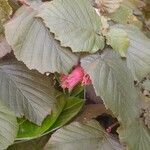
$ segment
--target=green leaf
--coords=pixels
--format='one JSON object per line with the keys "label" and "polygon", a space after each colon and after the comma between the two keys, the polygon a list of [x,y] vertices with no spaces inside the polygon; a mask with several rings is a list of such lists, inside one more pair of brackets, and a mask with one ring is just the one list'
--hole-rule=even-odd
{"label": "green leaf", "polygon": [[44,25],[41,20],[36,18],[37,12],[34,10],[28,7],[23,6],[21,9],[19,9],[17,13],[15,18],[6,24],[5,29],[6,38],[8,42],[12,47],[17,58],[17,59],[22,61],[26,64],[29,69],[35,69],[42,73],[48,72],[52,72],[52,73],[56,72],[63,73],[68,73],[72,67],[72,66],[77,64],[78,60],[77,56],[71,52],[69,48],[67,48],[61,47],[59,42],[54,39],[53,34],[49,32],[49,31]]}
{"label": "green leaf", "polygon": [[80,97],[81,99],[80,95],[84,95],[84,87],[80,85],[76,85],[78,86],[75,86],[73,90],[72,90],[70,94],[71,94],[72,97]]}
{"label": "green leaf", "polygon": [[[125,24],[131,24],[136,26],[141,29],[143,28],[143,24],[141,20],[137,19],[141,17],[138,16],[142,16],[142,12],[140,10],[143,6],[140,6],[140,2],[142,3],[144,3],[140,1],[139,3],[139,0],[123,0],[121,6],[113,13],[107,16],[109,17],[114,21],[118,23]],[[138,9],[139,7],[140,9]]]}
{"label": "green leaf", "polygon": [[12,111],[11,111],[1,103],[0,104],[0,148],[1,150],[5,149],[14,142],[15,139],[17,134],[18,128],[18,126],[16,118]]}
{"label": "green leaf", "polygon": [[57,102],[57,103],[54,109],[53,110],[51,115],[50,115],[43,121],[41,126],[37,126],[37,125],[30,122],[28,120],[22,119],[19,120],[20,124],[19,125],[19,130],[17,138],[17,140],[29,138],[33,138],[37,137],[41,135],[45,132],[54,124],[57,119],[60,114],[61,116],[61,113],[64,107],[66,102],[65,97],[61,95],[58,99]]}
{"label": "green leaf", "polygon": [[49,130],[53,130],[52,131],[57,129],[63,126],[64,125],[79,113],[79,112],[82,108],[84,104],[84,101],[82,99],[75,97],[69,97],[68,99],[67,97],[67,102],[62,112],[59,116],[56,121],[53,125]]}
{"label": "green leaf", "polygon": [[139,114],[138,109],[138,97],[133,82],[134,81],[130,72],[123,61],[121,59],[117,53],[112,51],[113,50],[107,50],[101,55],[94,55],[88,56],[82,59],[81,61],[81,65],[90,76],[97,95],[98,96],[100,96],[103,100],[105,104],[113,113],[118,119],[120,121],[124,123],[125,124],[127,124],[131,122],[136,118],[138,118]]}
{"label": "green leaf", "polygon": [[42,9],[39,10],[39,12],[38,16],[44,19],[45,25],[51,29],[49,30],[55,34],[55,38],[61,41],[61,45],[67,47],[71,47],[73,52],[84,52],[84,51],[92,53],[104,48],[104,38],[101,34],[101,22],[100,18],[96,13],[94,9],[91,5],[89,1],[85,0],[57,0],[49,2],[48,2],[43,5]]}
{"label": "green leaf", "polygon": [[127,52],[127,65],[131,71],[133,75],[135,80],[140,80],[147,75],[150,71],[150,39],[147,38],[137,27],[124,25],[119,25],[118,28],[120,28],[127,32],[130,41],[130,45]]}
{"label": "green leaf", "polygon": [[1,0],[0,3],[0,34],[2,34],[4,30],[3,24],[9,19],[9,17],[12,13],[12,9],[9,4],[7,0]]}
{"label": "green leaf", "polygon": [[127,34],[124,30],[115,28],[111,28],[106,37],[107,39],[107,44],[112,46],[113,49],[119,52],[122,57],[126,57],[126,53],[130,43],[129,44],[129,39]]}
{"label": "green leaf", "polygon": [[133,15],[133,10],[129,7],[123,4],[115,11],[115,12],[108,16],[112,19],[112,20],[118,23],[127,24],[130,20],[130,19]]}
{"label": "green leaf", "polygon": [[47,117],[43,122],[41,126],[38,126],[26,120],[22,119],[18,122],[20,122],[19,129],[19,131],[17,140],[22,140],[29,139],[33,138],[38,137],[46,132],[46,131],[51,132],[57,128],[61,127],[74,117],[81,109],[83,105],[84,101],[78,98],[71,97],[69,98],[64,95],[60,95],[58,98],[58,102],[56,107],[52,113],[52,115]]}
{"label": "green leaf", "polygon": [[41,124],[43,120],[47,115],[51,113],[51,109],[55,106],[56,98],[56,94],[52,84],[50,78],[43,75],[42,75],[36,71],[31,71],[26,68],[23,64],[16,61],[12,61],[8,62],[0,63],[0,98],[4,103],[6,105],[14,111],[18,117],[20,117],[24,116],[31,121],[39,125]]}
{"label": "green leaf", "polygon": [[48,150],[89,150],[93,149],[94,150],[113,150],[111,149],[119,150],[123,150],[123,148],[119,143],[119,142],[114,139],[105,132],[103,128],[99,125],[99,123],[93,120],[92,122],[92,120],[85,123],[82,123],[74,122],[69,125],[62,128],[56,131],[52,136],[48,144],[45,149]]}
{"label": "green leaf", "polygon": [[150,138],[150,130],[147,129],[144,125],[142,121],[136,120],[138,121],[135,121],[131,124],[128,126],[124,127],[124,126],[119,128],[118,133],[119,133],[119,137],[121,140],[121,141],[126,143],[127,145],[127,149],[132,150],[149,150]]}
{"label": "green leaf", "polygon": [[9,0],[1,0],[0,3],[0,21],[3,23],[7,20],[12,13],[12,9],[9,4],[8,1]]}

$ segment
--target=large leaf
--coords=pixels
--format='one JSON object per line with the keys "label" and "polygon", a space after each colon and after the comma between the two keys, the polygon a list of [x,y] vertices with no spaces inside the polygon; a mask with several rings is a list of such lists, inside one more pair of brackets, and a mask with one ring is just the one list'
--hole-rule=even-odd
{"label": "large leaf", "polygon": [[147,38],[138,28],[131,26],[127,26],[119,25],[118,27],[122,29],[127,32],[130,41],[130,45],[127,52],[127,64],[131,71],[133,75],[135,80],[140,80],[147,75],[150,71],[150,39]]}
{"label": "large leaf", "polygon": [[133,150],[149,150],[150,146],[149,148],[150,142],[150,130],[147,129],[144,125],[142,121],[136,120],[138,121],[134,121],[133,123],[126,127],[120,127],[118,131],[120,139],[121,139],[121,141],[126,143],[128,148],[126,149]]}
{"label": "large leaf", "polygon": [[72,53],[69,48],[64,48],[60,46],[59,42],[54,39],[53,34],[49,32],[49,31],[44,25],[40,19],[35,18],[35,17],[37,13],[32,9],[24,6],[16,13],[16,17],[6,24],[5,29],[6,38],[8,42],[12,47],[17,58],[17,59],[22,61],[26,64],[29,69],[37,69],[37,70],[42,73],[49,72],[55,73],[53,72],[66,73],[72,68],[73,65],[77,64],[78,59],[77,56]]}
{"label": "large leaf", "polygon": [[0,148],[1,150],[5,149],[14,142],[15,139],[17,134],[18,128],[17,121],[15,116],[12,111],[11,111],[1,103],[0,104]]}
{"label": "large leaf", "polygon": [[51,135],[51,133],[49,134],[47,134],[34,139],[26,140],[24,140],[16,142],[7,149],[8,150],[43,150],[44,147],[48,141]]}
{"label": "large leaf", "polygon": [[111,45],[113,49],[119,52],[122,57],[126,57],[126,53],[129,46],[129,39],[127,34],[124,30],[115,28],[111,28],[109,32],[108,31],[106,38],[107,36],[107,44]]}
{"label": "large leaf", "polygon": [[107,50],[101,55],[94,55],[88,56],[82,59],[82,66],[89,75],[90,75],[93,85],[95,88],[97,96],[99,96],[103,99],[106,106],[107,107],[111,110],[117,118],[125,124],[129,123],[139,116],[138,109],[137,104],[138,106],[137,94],[133,83],[133,79],[130,72],[123,61],[122,61],[117,53],[112,51],[113,50]]}
{"label": "large leaf", "polygon": [[[34,138],[40,136],[45,132],[48,131],[49,133],[58,128],[59,128],[64,125],[70,120],[80,111],[82,107],[84,102],[82,99],[71,97],[68,98],[68,97],[62,95],[57,99],[59,99],[58,103],[57,108],[54,109],[51,116],[49,116],[45,119],[40,127],[34,124],[33,124],[26,120],[21,120],[18,122],[22,121],[22,123],[20,123],[18,137],[17,139],[19,140],[22,139],[29,139]],[[66,102],[66,106],[65,104]]]}
{"label": "large leaf", "polygon": [[84,102],[82,99],[75,97],[69,97],[67,100],[67,102],[62,112],[59,116],[56,121],[53,125],[49,130],[51,130],[52,131],[57,129],[63,126],[64,125],[79,113],[79,112],[83,106]]}
{"label": "large leaf", "polygon": [[55,33],[55,38],[61,41],[61,45],[67,47],[67,46],[71,47],[74,52],[81,52],[85,51],[90,52],[95,52],[99,50],[99,49],[103,49],[104,45],[104,39],[101,34],[101,22],[99,16],[98,16],[88,0],[56,0],[51,2],[45,3],[40,11],[38,16],[44,19],[45,24],[49,27],[51,32]]}
{"label": "large leaf", "polygon": [[115,115],[121,122],[121,126],[119,132],[120,137],[121,141],[125,142],[129,148],[131,150],[148,150],[149,148],[150,135],[148,130],[144,127],[143,123],[139,121],[139,110],[138,103],[139,103],[138,99],[133,83],[133,79],[126,65],[122,61],[119,56],[115,52],[107,51],[102,55],[100,56],[97,55],[89,56],[83,59],[82,61],[82,65],[90,76],[93,82],[97,95],[101,96],[104,101],[106,105]]}
{"label": "large leaf", "polygon": [[65,97],[61,95],[58,99],[57,97],[58,101],[57,99],[57,104],[53,110],[51,115],[50,115],[43,121],[41,126],[37,126],[37,125],[32,123],[27,120],[23,119],[20,119],[18,120],[19,124],[19,130],[17,138],[18,140],[22,139],[33,138],[37,137],[41,135],[51,127],[55,122],[61,113],[65,105],[66,101],[65,102]]}
{"label": "large leaf", "polygon": [[49,150],[92,150],[90,149],[97,150],[111,150],[113,149],[118,150],[122,150],[123,148],[116,140],[109,136],[99,124],[98,122],[92,120],[82,124],[77,122],[71,123],[71,124],[60,129],[55,132],[50,139],[49,143],[48,144],[45,149]]}
{"label": "large leaf", "polygon": [[43,120],[47,115],[51,113],[51,110],[55,104],[56,100],[55,91],[52,85],[50,78],[47,77],[35,71],[30,71],[21,63],[14,61],[10,62],[0,63],[0,98],[4,103],[6,105],[12,109],[16,114],[19,117],[25,116],[28,119],[33,122],[37,124],[41,124]]}

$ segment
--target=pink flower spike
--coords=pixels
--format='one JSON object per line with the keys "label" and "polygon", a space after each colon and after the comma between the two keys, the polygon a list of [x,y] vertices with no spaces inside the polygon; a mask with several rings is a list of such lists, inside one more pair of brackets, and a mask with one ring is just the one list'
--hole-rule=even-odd
{"label": "pink flower spike", "polygon": [[67,80],[68,76],[63,74],[61,74],[60,78],[61,86],[63,89],[68,88],[68,85]]}
{"label": "pink flower spike", "polygon": [[85,74],[82,81],[82,85],[90,85],[92,82],[89,75],[87,74]]}
{"label": "pink flower spike", "polygon": [[83,77],[84,75],[84,71],[82,67],[81,66],[77,66],[71,73],[71,74],[68,75],[67,84],[68,82],[68,88],[70,92],[75,86],[81,82],[82,82]]}
{"label": "pink flower spike", "polygon": [[66,89],[66,87],[69,91],[70,93],[74,87],[78,84],[87,85],[91,84],[91,80],[89,75],[87,74],[85,74],[84,70],[80,65],[76,65],[78,66],[75,66],[72,72],[68,75],[66,75],[62,74],[60,78],[61,83],[61,87],[64,89]]}

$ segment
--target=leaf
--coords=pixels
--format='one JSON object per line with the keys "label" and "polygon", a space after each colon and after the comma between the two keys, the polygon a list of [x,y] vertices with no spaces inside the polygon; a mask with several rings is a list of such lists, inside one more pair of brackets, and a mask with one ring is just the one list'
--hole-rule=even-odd
{"label": "leaf", "polygon": [[99,17],[96,13],[94,9],[91,5],[89,1],[85,0],[56,0],[54,1],[48,2],[43,5],[42,9],[39,10],[39,12],[38,16],[42,18],[43,18],[44,21],[47,27],[49,27],[51,32],[55,33],[55,38],[61,41],[61,45],[67,47],[71,47],[73,52],[89,52],[93,53],[99,50],[104,48],[104,38],[101,34],[101,22]]}
{"label": "leaf", "polygon": [[43,150],[44,147],[48,141],[51,135],[52,134],[45,134],[47,135],[43,135],[37,138],[29,140],[25,140],[16,142],[7,149],[8,150]]}
{"label": "leaf", "polygon": [[80,85],[75,86],[73,90],[72,90],[70,94],[71,94],[72,97],[80,97],[80,95],[84,95],[84,87],[83,86],[79,84]]}
{"label": "leaf", "polygon": [[150,91],[150,80],[149,79],[145,79],[147,80],[143,81],[143,84],[142,84],[145,90],[146,90]]}
{"label": "leaf", "polygon": [[17,3],[17,0],[8,0],[8,2],[14,12],[15,11],[21,6]]}
{"label": "leaf", "polygon": [[80,122],[81,122],[97,118],[97,117],[102,115],[103,114],[107,114],[109,113],[108,110],[107,111],[104,105],[105,104],[99,103],[97,104],[89,104],[85,105],[85,106],[82,110],[82,111],[77,117],[75,120],[75,121]]}
{"label": "leaf", "polygon": [[14,142],[15,139],[17,134],[18,128],[17,121],[15,116],[12,111],[11,111],[1,103],[0,104],[0,148],[1,150],[5,149]]}
{"label": "leaf", "polygon": [[21,140],[29,138],[30,140],[30,138],[34,138],[40,136],[50,128],[55,122],[61,113],[64,108],[66,102],[65,97],[61,95],[61,96],[58,97],[57,103],[54,109],[53,110],[51,115],[50,115],[43,121],[41,126],[37,126],[37,125],[32,123],[25,119],[20,119],[19,122],[20,122],[19,126],[19,130],[17,138],[17,140]]}
{"label": "leaf", "polygon": [[3,23],[7,20],[12,13],[12,9],[9,4],[8,1],[9,0],[1,0],[0,3],[0,21]]}
{"label": "leaf", "polygon": [[123,1],[121,0],[92,0],[94,4],[94,8],[95,6],[98,10],[99,9],[100,12],[103,13],[107,13],[105,14],[110,13],[111,13],[115,12],[118,7],[119,9],[120,3]]}
{"label": "leaf", "polygon": [[3,34],[4,30],[3,24],[9,19],[9,17],[12,13],[12,9],[9,4],[7,0],[0,0],[0,34]]}
{"label": "leaf", "polygon": [[93,120],[92,122],[92,120],[85,123],[82,123],[74,122],[69,125],[62,128],[56,131],[52,136],[48,144],[45,149],[47,150],[51,149],[52,150],[70,150],[68,149],[75,150],[92,150],[90,149],[97,150],[110,150],[114,149],[118,150],[122,150],[123,148],[116,140],[109,136],[99,124],[99,123]]}
{"label": "leaf", "polygon": [[150,136],[150,130],[147,129],[144,125],[142,121],[136,120],[138,121],[135,121],[131,124],[128,126],[124,128],[124,127],[119,128],[118,133],[119,131],[119,136],[122,142],[126,142],[127,144],[127,149],[132,150],[149,150]]}
{"label": "leaf", "polygon": [[108,16],[114,21],[118,23],[125,24],[127,24],[130,20],[130,19],[133,15],[133,10],[129,7],[125,5],[121,4],[121,6],[113,13]]}
{"label": "leaf", "polygon": [[87,87],[86,85],[84,92],[85,90],[85,98],[87,102],[88,100],[88,103],[95,103],[93,104],[103,103],[102,99],[98,96],[96,95],[95,90],[93,86],[94,85],[88,85]]}
{"label": "leaf", "polygon": [[82,108],[84,104],[84,101],[82,99],[75,97],[69,97],[68,99],[67,97],[67,102],[62,112],[59,116],[56,121],[53,125],[49,130],[53,131],[63,126],[64,125],[79,113],[79,112]]}
{"label": "leaf", "polygon": [[138,109],[138,99],[136,91],[133,83],[133,79],[130,72],[121,59],[116,53],[110,50],[106,50],[102,55],[94,55],[88,56],[82,59],[81,61],[81,65],[90,76],[97,95],[98,96],[100,96],[103,100],[105,104],[105,106],[109,108],[118,119],[120,121],[124,124],[127,124],[131,122],[136,118],[138,118],[139,114]]}
{"label": "leaf", "polygon": [[82,65],[85,69],[87,73],[91,76],[92,81],[96,91],[97,95],[101,96],[105,103],[107,107],[111,110],[121,123],[119,134],[121,141],[128,145],[128,149],[133,150],[148,150],[150,137],[149,132],[139,121],[139,115],[140,117],[139,111],[140,111],[138,98],[133,84],[133,80],[131,75],[127,67],[116,53],[111,51],[105,51],[104,54],[100,55],[96,55],[90,56],[87,57],[82,60]]}
{"label": "leaf", "polygon": [[147,75],[150,71],[150,39],[149,39],[137,28],[133,26],[127,26],[119,25],[118,27],[122,29],[126,32],[127,32],[130,42],[130,45],[127,52],[127,65],[131,71],[133,75],[135,80],[140,80]]}
{"label": "leaf", "polygon": [[41,124],[43,120],[47,115],[51,113],[51,109],[55,106],[56,98],[56,94],[51,82],[50,78],[47,77],[35,71],[29,71],[23,64],[16,61],[11,61],[13,62],[8,62],[0,63],[0,98],[4,103],[7,106],[16,113],[17,116],[20,117],[24,116],[31,121],[39,125]]}
{"label": "leaf", "polygon": [[55,40],[52,33],[49,33],[49,31],[44,25],[40,19],[35,18],[37,13],[36,11],[28,7],[23,6],[16,14],[16,17],[6,24],[5,29],[6,38],[8,42],[12,47],[17,58],[17,59],[22,61],[26,64],[29,69],[35,69],[42,73],[48,72],[52,72],[52,73],[56,72],[63,73],[68,73],[72,67],[72,66],[77,64],[78,60],[77,56],[71,52],[69,48],[65,48],[60,46],[59,42]]}
{"label": "leaf", "polygon": [[21,140],[30,139],[41,136],[43,134],[47,131],[48,131],[48,133],[53,131],[67,123],[70,120],[80,111],[83,105],[84,101],[78,98],[69,97],[71,98],[69,98],[64,95],[60,95],[58,98],[58,103],[56,107],[52,113],[52,115],[48,116],[43,122],[41,126],[38,126],[26,120],[20,120],[20,122],[22,122],[19,127],[19,131],[17,140]]}
{"label": "leaf", "polygon": [[141,29],[143,28],[143,24],[141,20],[140,18],[140,20],[138,19],[140,15],[141,17],[142,15],[142,11],[141,11],[143,6],[140,5],[143,5],[143,2],[138,0],[123,0],[122,3],[118,9],[113,13],[108,15],[108,17],[109,17],[114,21],[118,23],[125,24],[131,24],[136,26]]}
{"label": "leaf", "polygon": [[119,52],[122,57],[126,57],[126,53],[130,43],[129,44],[129,39],[127,34],[124,30],[115,28],[111,28],[106,37],[107,39],[107,44],[112,46],[113,49]]}
{"label": "leaf", "polygon": [[6,55],[6,54],[11,52],[11,48],[8,44],[5,38],[1,38],[0,36],[0,58],[1,58]]}

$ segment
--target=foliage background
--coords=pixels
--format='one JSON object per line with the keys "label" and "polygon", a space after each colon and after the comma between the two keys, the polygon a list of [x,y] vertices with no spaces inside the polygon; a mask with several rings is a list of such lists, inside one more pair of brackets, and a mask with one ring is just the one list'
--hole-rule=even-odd
{"label": "foliage background", "polygon": [[[91,149],[95,150],[100,149],[114,149],[145,150],[149,150],[150,136],[150,98],[150,79],[149,75],[150,71],[150,12],[149,8],[150,4],[149,0],[82,0],[55,0],[51,1],[31,0],[0,0],[0,100],[0,149],[40,149],[51,149],[57,150],[61,149],[82,150]],[[65,74],[68,79],[71,75],[71,81],[77,80],[77,75],[72,76],[74,68],[77,64],[81,66],[92,81],[92,85],[84,86],[82,84],[74,85],[74,90],[63,89],[61,81],[61,76]]]}

